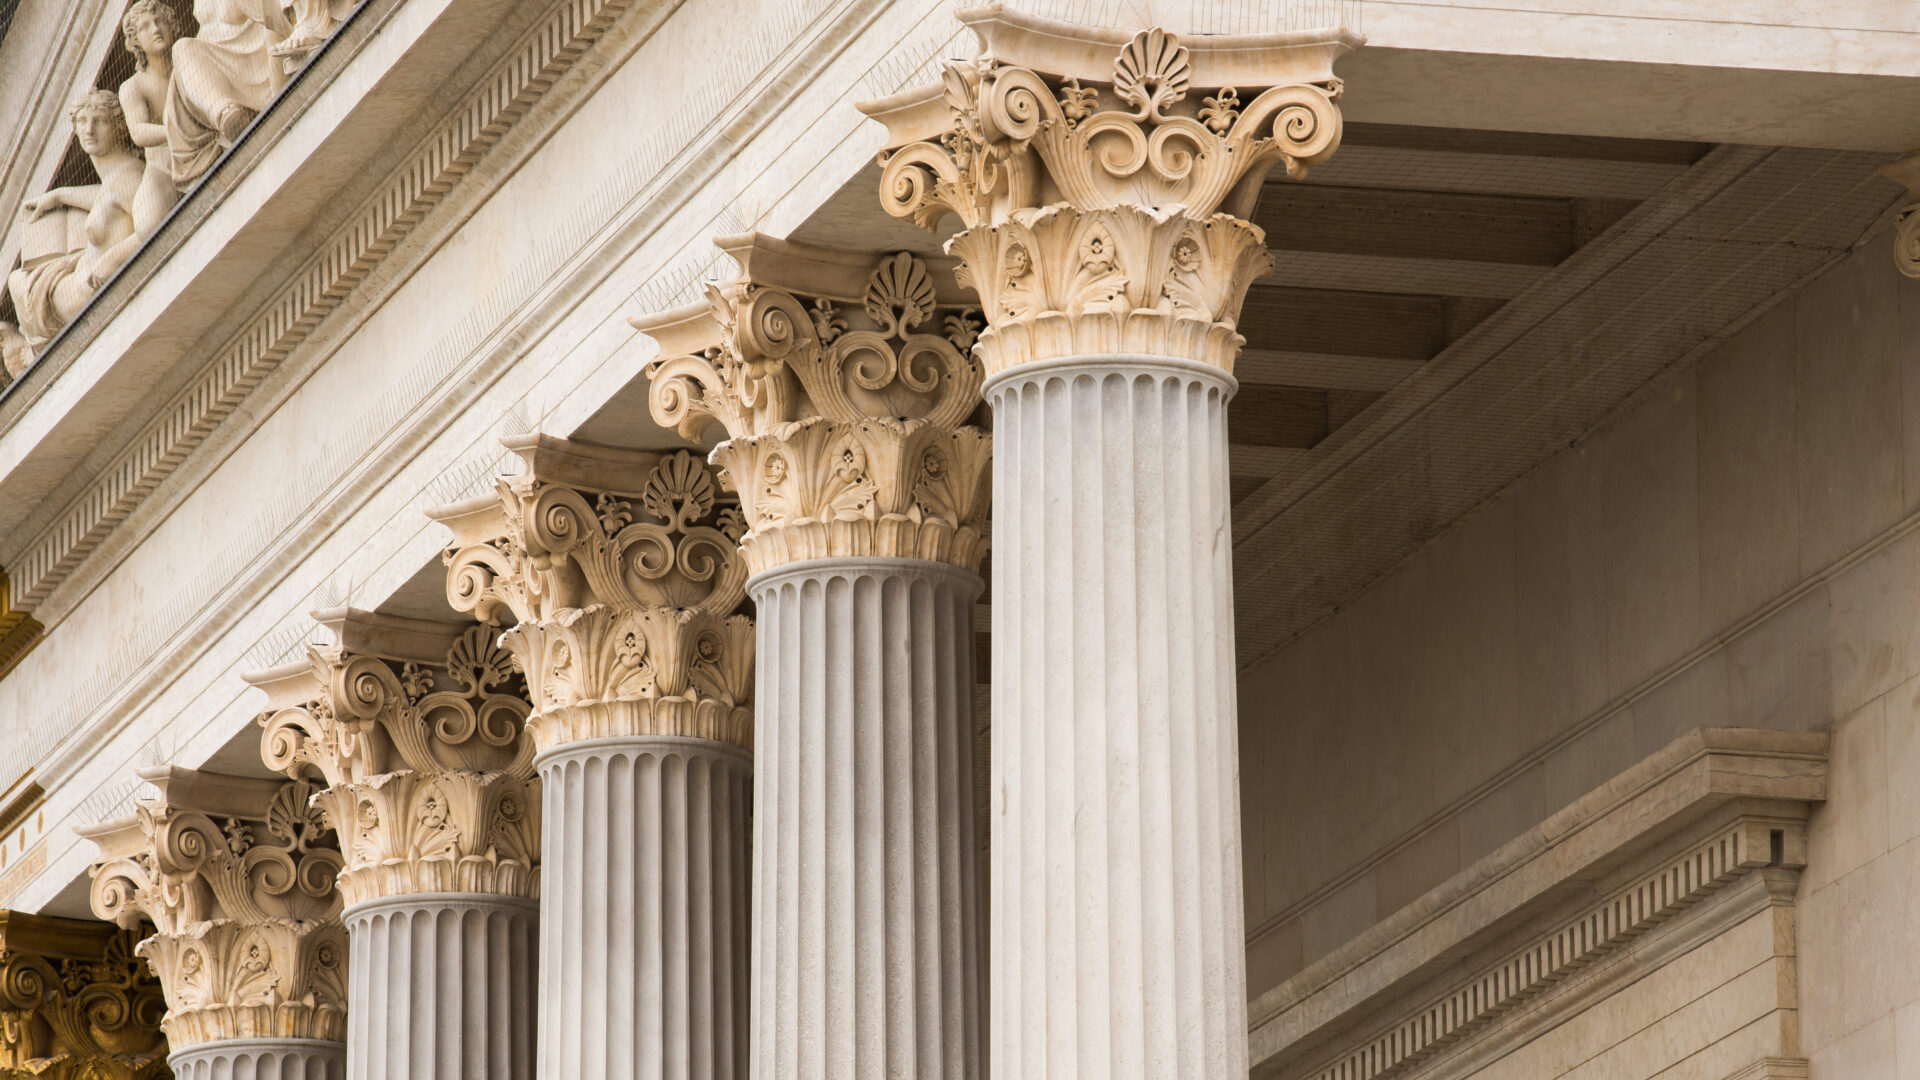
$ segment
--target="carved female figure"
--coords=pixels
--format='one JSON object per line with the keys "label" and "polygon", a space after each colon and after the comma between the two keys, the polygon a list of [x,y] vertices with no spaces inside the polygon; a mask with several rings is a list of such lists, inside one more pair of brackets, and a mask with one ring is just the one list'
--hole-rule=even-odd
{"label": "carved female figure", "polygon": [[278,0],[195,0],[193,11],[200,28],[195,38],[182,38],[173,45],[173,74],[165,112],[173,183],[182,192],[204,174],[225,147],[230,147],[285,82],[284,70],[271,51],[291,30]]}
{"label": "carved female figure", "polygon": [[136,73],[120,85],[119,97],[133,142],[145,153],[146,170],[133,210],[135,233],[143,239],[152,234],[179,195],[172,178],[165,109],[173,68],[171,51],[182,29],[178,12],[160,0],[134,0],[122,17],[125,46],[135,59]]}
{"label": "carved female figure", "polygon": [[9,274],[8,283],[26,339],[37,349],[80,312],[105,279],[124,263],[140,242],[134,231],[133,210],[145,171],[145,162],[134,148],[119,99],[110,91],[94,90],[76,103],[71,114],[77,141],[89,157],[102,182],[96,184],[56,188],[22,204],[21,217],[29,223],[64,207],[84,212],[84,246]]}

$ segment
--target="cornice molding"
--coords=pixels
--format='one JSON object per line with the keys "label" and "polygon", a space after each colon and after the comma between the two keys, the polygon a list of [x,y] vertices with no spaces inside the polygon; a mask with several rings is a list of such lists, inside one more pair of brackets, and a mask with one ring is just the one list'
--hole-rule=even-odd
{"label": "cornice molding", "polygon": [[107,466],[56,522],[42,531],[14,562],[13,604],[30,611],[254,389],[391,251],[608,27],[632,0],[582,0],[562,5],[451,112],[412,160],[399,169],[322,246],[322,250],[149,426]]}
{"label": "cornice molding", "polygon": [[[1250,1005],[1250,1057],[1256,1075],[1331,1080],[1378,1080],[1416,1070],[1436,1055],[1472,1040],[1512,1010],[1687,908],[1749,877],[1786,874],[1760,883],[1761,901],[1782,891],[1791,899],[1793,875],[1806,863],[1806,817],[1826,793],[1826,735],[1816,733],[1704,728],[1689,733],[1391,915],[1257,999]],[[1492,944],[1518,932],[1523,945],[1488,955]]]}

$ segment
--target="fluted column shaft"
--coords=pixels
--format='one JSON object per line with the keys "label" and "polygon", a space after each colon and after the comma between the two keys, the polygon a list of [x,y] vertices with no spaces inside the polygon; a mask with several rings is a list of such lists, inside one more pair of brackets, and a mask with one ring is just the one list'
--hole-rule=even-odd
{"label": "fluted column shaft", "polygon": [[351,907],[344,914],[351,942],[347,1066],[353,1080],[523,1080],[532,1073],[534,1034],[535,929],[539,903],[522,898],[471,893],[427,893],[383,898]]}
{"label": "fluted column shaft", "polygon": [[759,575],[750,582],[759,617],[757,748],[760,764],[754,820],[754,1080],[888,1080],[895,1077],[970,1079],[982,1076],[984,1006],[979,968],[981,933],[972,801],[973,709],[972,606],[982,586],[978,575],[945,564],[911,559],[849,558],[797,562]]}
{"label": "fluted column shaft", "polygon": [[994,502],[991,955],[995,1080],[1245,1078],[1246,1028],[1226,421],[1234,380],[1213,366],[1163,357],[1095,356],[1021,364],[989,380],[986,392],[995,414]]}
{"label": "fluted column shaft", "polygon": [[545,1080],[624,1080],[643,1077],[730,1080],[744,1075],[747,1052],[748,820],[751,806],[752,760],[750,752],[725,742],[680,736],[610,737],[563,745],[539,758],[545,793],[545,890],[541,922],[540,1076]]}
{"label": "fluted column shaft", "polygon": [[169,1062],[176,1080],[344,1080],[346,1071],[344,1047],[341,1043],[321,1040],[260,1038],[227,1040],[197,1045],[170,1055]]}

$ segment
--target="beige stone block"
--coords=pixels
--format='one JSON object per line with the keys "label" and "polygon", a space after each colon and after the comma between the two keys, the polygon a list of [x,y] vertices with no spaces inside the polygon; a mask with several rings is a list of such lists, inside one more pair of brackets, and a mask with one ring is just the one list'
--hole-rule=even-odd
{"label": "beige stone block", "polygon": [[1650,1076],[1646,1080],[1767,1080],[1772,1074],[1764,1071],[1748,1072],[1759,1062],[1783,1057],[1781,1034],[1783,1024],[1791,1024],[1790,1013],[1775,1010]]}
{"label": "beige stone block", "polygon": [[1386,857],[1376,870],[1376,906],[1382,914],[1394,912],[1461,869],[1463,865],[1460,857],[1458,819],[1449,817],[1421,833]]}
{"label": "beige stone block", "polygon": [[1851,873],[1887,852],[1888,805],[1885,712],[1881,698],[1875,700],[1833,729],[1830,747],[1827,802],[1814,808],[1809,821],[1809,861],[1803,876],[1802,892],[1812,892]]}
{"label": "beige stone block", "polygon": [[1730,720],[1735,726],[1812,731],[1829,725],[1832,710],[1831,649],[1828,597],[1825,590],[1811,590],[1726,645]]}
{"label": "beige stone block", "polygon": [[1457,816],[1459,833],[1459,855],[1462,865],[1470,865],[1533,826],[1546,816],[1546,769],[1539,764],[1527,768],[1463,809]]}
{"label": "beige stone block", "polygon": [[1595,726],[1548,755],[1544,762],[1544,795],[1546,812],[1552,813],[1564,808],[1574,800],[1598,787],[1639,760],[1631,710],[1619,710],[1604,718]]}
{"label": "beige stone block", "polygon": [[1584,442],[1550,462],[1513,493],[1517,708],[1523,717],[1543,731],[1557,731],[1599,709],[1611,692],[1607,669],[1605,583],[1598,455]]}
{"label": "beige stone block", "polygon": [[1725,627],[1791,587],[1800,577],[1798,482],[1795,452],[1796,368],[1793,304],[1781,304],[1699,362],[1701,549],[1702,598],[1705,626],[1710,630]]}
{"label": "beige stone block", "polygon": [[1300,919],[1291,919],[1277,925],[1249,945],[1247,957],[1247,980],[1249,999],[1254,998],[1299,971],[1303,965]]}
{"label": "beige stone block", "polygon": [[1920,1003],[1913,1003],[1902,1007],[1894,1015],[1894,1034],[1897,1075],[1905,1080],[1920,1076]]}
{"label": "beige stone block", "polygon": [[1694,646],[1701,638],[1697,488],[1697,422],[1692,371],[1686,371],[1654,384],[1646,398],[1600,438],[1599,452],[1606,456],[1601,478],[1609,672],[1617,692],[1637,683]]}
{"label": "beige stone block", "polygon": [[[1563,1075],[1568,1080],[1623,1080],[1656,1076],[1728,1038],[1737,1036],[1755,1023],[1767,1021],[1778,1005],[1771,966],[1764,964],[1747,970],[1691,1000],[1668,1000],[1668,1010],[1655,1021]],[[1770,1050],[1778,1051],[1763,1039],[1770,1029],[1764,1026],[1752,1032],[1757,1037],[1730,1055],[1729,1063],[1752,1060]],[[1689,1069],[1690,1076],[1704,1079],[1706,1074]]]}
{"label": "beige stone block", "polygon": [[1455,799],[1540,742],[1544,735],[1540,725],[1523,723],[1515,704],[1516,650],[1512,506],[1504,500],[1471,517],[1430,550],[1428,573],[1427,629],[1420,667],[1428,694],[1418,705],[1430,725],[1431,741],[1417,767],[1430,772],[1441,804]]}
{"label": "beige stone block", "polygon": [[1920,999],[1920,966],[1910,961],[1920,954],[1920,921],[1915,908],[1920,891],[1920,844],[1910,843],[1857,869],[1830,886],[1806,896],[1800,904],[1801,980],[1805,1046],[1811,1051],[1843,1041],[1861,1029]]}
{"label": "beige stone block", "polygon": [[1304,913],[1301,926],[1301,947],[1303,963],[1310,964],[1371,926],[1378,918],[1373,873],[1363,874],[1330,895]]}
{"label": "beige stone block", "polygon": [[1893,1017],[1889,1016],[1831,1045],[1809,1053],[1809,1076],[1815,1080],[1908,1080],[1913,1074],[1899,1070],[1896,1060]]}
{"label": "beige stone block", "polygon": [[1834,716],[1844,716],[1920,672],[1920,621],[1913,618],[1913,598],[1920,595],[1920,533],[1909,534],[1873,553],[1832,579],[1828,586],[1833,647]]}
{"label": "beige stone block", "polygon": [[1896,521],[1903,504],[1900,376],[1895,357],[1899,296],[1883,263],[1857,252],[1805,287],[1795,299],[1795,340],[1798,359],[1796,441],[1799,465],[1802,571],[1807,574],[1825,567]]}
{"label": "beige stone block", "polygon": [[1891,850],[1920,837],[1920,676],[1891,690],[1882,700],[1884,720],[1885,760],[1888,777],[1886,785],[1888,804],[1888,845]]}
{"label": "beige stone block", "polygon": [[[1900,327],[1895,349],[1900,374],[1903,460],[1903,507],[1908,513],[1920,508],[1920,279],[1912,279],[1896,273],[1889,273],[1895,283]],[[1870,247],[1872,251],[1886,250],[1891,265],[1890,235]]]}
{"label": "beige stone block", "polygon": [[1706,726],[1729,726],[1731,722],[1726,655],[1724,649],[1708,653],[1649,690],[1631,704],[1636,753],[1641,756],[1650,755],[1691,729]]}

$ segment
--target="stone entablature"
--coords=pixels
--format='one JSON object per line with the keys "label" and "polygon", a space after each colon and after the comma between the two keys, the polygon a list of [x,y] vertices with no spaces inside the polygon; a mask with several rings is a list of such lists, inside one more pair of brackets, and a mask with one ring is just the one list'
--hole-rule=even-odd
{"label": "stone entablature", "polygon": [[263,761],[277,772],[325,784],[316,798],[340,836],[345,863],[339,884],[347,907],[382,898],[434,892],[485,893],[536,899],[539,894],[540,795],[533,771],[533,745],[522,733],[529,710],[524,683],[492,627],[444,624],[342,609],[314,613],[337,644],[310,647],[305,660],[247,677],[269,694],[269,709],[261,715]]}
{"label": "stone entablature", "polygon": [[1244,339],[1234,330],[1248,284],[1272,270],[1263,232],[1247,220],[1269,171],[1278,165],[1297,178],[1339,147],[1341,83],[1331,64],[1362,39],[1343,29],[1244,37],[1198,37],[1189,44],[1159,28],[1128,35],[1014,13],[996,5],[959,14],[981,40],[981,59],[948,63],[937,93],[919,89],[860,106],[889,128],[880,199],[886,211],[935,231],[950,212],[964,229],[946,247],[960,261],[959,280],[979,292],[987,323],[976,352],[989,377],[1020,363],[1085,355],[1140,354],[1188,358],[1229,371]]}
{"label": "stone entablature", "polygon": [[526,724],[538,752],[582,740],[622,736],[686,736],[751,747],[754,622],[737,610],[745,597],[747,566],[736,548],[744,530],[740,510],[705,463],[689,451],[647,452],[600,447],[537,434],[505,438],[502,442],[522,459],[523,472],[500,480],[495,494],[428,511],[455,534],[447,554],[449,603],[492,626],[518,621],[499,638],[527,679],[533,710]]}
{"label": "stone entablature", "polygon": [[[1728,1035],[1711,1024],[1743,1025],[1785,1014],[1786,1021],[1748,1028],[1765,1036],[1748,1051],[1730,1038],[1722,1049],[1743,1056],[1706,1075],[1805,1076],[1793,1015],[1798,1010],[1793,914],[1799,872],[1807,863],[1808,815],[1826,796],[1826,734],[1702,727],[1675,741],[1398,911],[1252,1003],[1252,1075],[1290,1080],[1376,1080],[1405,1075],[1469,1075],[1499,1059],[1517,1075],[1556,1076],[1572,1066],[1557,1059],[1546,1033],[1572,1030],[1582,1012],[1674,1014],[1706,989],[1771,964],[1771,991],[1676,1031],[1626,1069],[1647,1076],[1671,1063],[1658,1054],[1685,1054]],[[1719,953],[1702,953],[1684,1000],[1627,1005],[1621,995],[1670,993],[1651,974],[1713,939],[1725,940]],[[1700,967],[1724,952],[1724,971]]]}
{"label": "stone entablature", "polygon": [[170,1075],[165,1060],[168,1047],[159,1025],[165,1006],[160,986],[134,951],[138,933],[109,924],[44,916],[16,911],[0,911],[0,1080],[159,1080]]}
{"label": "stone entablature", "polygon": [[968,421],[980,406],[981,368],[971,352],[983,325],[971,298],[954,278],[950,259],[931,263],[907,252],[879,255],[844,252],[749,233],[716,241],[741,267],[739,278],[709,287],[709,303],[631,321],[661,343],[660,357],[649,365],[653,419],[696,441],[717,423],[729,436],[711,454],[727,486],[738,493],[747,529],[739,541],[753,573],[808,559],[870,556],[927,559],[977,571],[987,543],[985,524],[990,496],[991,435]]}
{"label": "stone entablature", "polygon": [[101,858],[92,868],[91,903],[96,914],[131,929],[149,920],[156,930],[135,949],[157,973],[169,1007],[162,1025],[173,1053],[210,1042],[255,1038],[337,1040],[344,1038],[347,946],[336,879],[344,863],[306,782],[242,778],[162,766],[138,773],[159,795],[139,800],[135,814],[80,830],[100,848]]}

